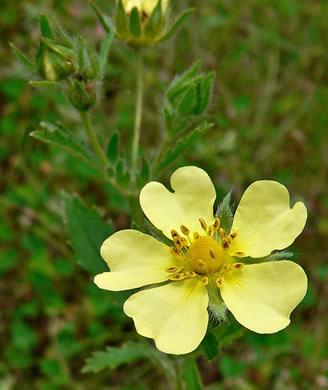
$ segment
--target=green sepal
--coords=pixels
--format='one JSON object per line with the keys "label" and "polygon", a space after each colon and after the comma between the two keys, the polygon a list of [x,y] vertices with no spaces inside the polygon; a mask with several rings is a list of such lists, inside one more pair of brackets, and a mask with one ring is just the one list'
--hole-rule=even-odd
{"label": "green sepal", "polygon": [[97,95],[96,93],[96,89],[92,82],[86,82],[83,80],[74,79],[74,84],[73,88],[69,92],[69,99],[72,105],[78,110],[83,112],[88,111],[93,108],[96,102]]}
{"label": "green sepal", "polygon": [[55,39],[55,36],[51,28],[50,24],[46,15],[42,14],[41,13],[40,20],[40,29],[42,37],[47,38],[53,40]]}
{"label": "green sepal", "polygon": [[284,251],[276,251],[267,256],[258,258],[247,257],[243,257],[243,261],[247,264],[257,264],[267,262],[285,260],[293,260],[293,261],[297,260],[297,255],[293,252],[286,250]]}
{"label": "green sepal", "polygon": [[89,209],[81,200],[77,195],[70,195],[64,192],[63,194],[66,219],[66,224],[71,236],[71,244],[74,250],[77,261],[81,266],[93,274],[98,274],[104,272],[109,271],[108,267],[100,255],[100,248],[105,239],[107,239],[113,232],[113,227],[111,223],[104,224],[98,212],[95,208]]}
{"label": "green sepal", "polygon": [[128,17],[125,11],[122,0],[117,0],[117,5],[116,9],[115,22],[117,34],[119,38],[124,40],[125,39],[129,36],[129,22]]}
{"label": "green sepal", "polygon": [[35,69],[35,65],[29,61],[29,60],[13,43],[9,43],[9,45],[11,48],[14,54],[26,69],[33,74],[37,74],[36,70]]}
{"label": "green sepal", "polygon": [[74,41],[73,39],[65,30],[56,19],[57,18],[52,17],[51,19],[54,26],[54,31],[57,38],[56,40],[59,40],[61,44],[72,49],[73,49],[74,45]]}
{"label": "green sepal", "polygon": [[119,139],[119,135],[117,131],[115,132],[114,132],[109,141],[107,149],[106,155],[109,161],[113,164],[117,161],[118,155]]}
{"label": "green sepal", "polygon": [[218,217],[220,220],[220,226],[225,230],[227,234],[230,234],[233,221],[233,214],[231,204],[231,197],[232,193],[230,191],[224,198],[218,207],[214,217]]}
{"label": "green sepal", "polygon": [[109,35],[108,35],[102,40],[101,45],[99,58],[100,70],[100,75],[102,78],[105,72],[105,68],[107,61],[108,54],[114,37],[115,36],[115,32],[116,31],[112,30]]}
{"label": "green sepal", "polygon": [[162,0],[159,0],[151,15],[148,19],[145,25],[144,30],[145,35],[150,37],[151,38],[155,38],[155,37],[160,35],[163,30],[165,26],[165,15],[163,15],[162,8]]}
{"label": "green sepal", "polygon": [[139,38],[140,37],[142,33],[142,29],[140,20],[138,8],[136,7],[134,7],[131,12],[130,17],[130,21],[129,19],[130,25],[130,32],[135,38]]}
{"label": "green sepal", "polygon": [[148,234],[152,236],[152,237],[170,247],[173,246],[173,242],[170,240],[158,229],[146,218],[144,218],[144,231]]}
{"label": "green sepal", "polygon": [[93,1],[89,0],[89,3],[93,9],[97,17],[104,30],[109,34],[111,34],[115,29],[110,19],[104,15]]}
{"label": "green sepal", "polygon": [[180,26],[189,15],[195,11],[195,8],[190,8],[181,13],[169,29],[159,40],[159,42],[164,42],[170,39],[177,31]]}

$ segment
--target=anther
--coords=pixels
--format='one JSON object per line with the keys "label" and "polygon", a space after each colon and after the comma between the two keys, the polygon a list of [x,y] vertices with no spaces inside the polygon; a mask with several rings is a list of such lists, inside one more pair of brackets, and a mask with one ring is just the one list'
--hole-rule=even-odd
{"label": "anther", "polygon": [[212,225],[210,227],[209,225],[208,232],[208,236],[212,237],[214,233],[214,229]]}
{"label": "anther", "polygon": [[230,245],[232,241],[231,237],[229,236],[227,236],[226,239],[228,243],[228,245]]}
{"label": "anther", "polygon": [[244,264],[242,263],[233,263],[231,267],[236,270],[239,270],[243,268],[244,266]]}
{"label": "anther", "polygon": [[216,218],[214,223],[213,226],[215,232],[219,230],[220,226],[220,219],[218,218]]}
{"label": "anther", "polygon": [[173,247],[172,247],[168,250],[170,250],[171,255],[177,259],[178,260],[182,260],[180,261],[184,260],[184,256],[179,252],[177,248]]}
{"label": "anther", "polygon": [[227,239],[225,238],[223,238],[222,241],[222,245],[224,249],[228,249],[229,248],[229,244]]}
{"label": "anther", "polygon": [[194,232],[193,235],[195,240],[197,240],[200,236],[198,232]]}
{"label": "anther", "polygon": [[203,218],[199,218],[199,221],[203,230],[206,232],[207,232],[207,225]]}
{"label": "anther", "polygon": [[213,248],[210,248],[210,256],[212,259],[216,259],[216,256],[214,251]]}
{"label": "anther", "polygon": [[170,280],[175,281],[183,280],[185,278],[185,274],[184,273],[181,273],[174,275],[171,277],[170,276]]}
{"label": "anther", "polygon": [[221,288],[223,286],[224,280],[222,277],[216,279],[216,284],[218,288]]}
{"label": "anther", "polygon": [[230,234],[231,239],[235,239],[237,237],[238,233],[236,232],[234,232]]}
{"label": "anther", "polygon": [[180,228],[183,234],[187,236],[190,234],[190,230],[184,225],[181,225]]}
{"label": "anther", "polygon": [[180,239],[183,246],[187,246],[188,242],[188,241],[185,237],[181,237]]}
{"label": "anther", "polygon": [[187,277],[193,278],[197,276],[197,274],[193,271],[187,271],[186,274]]}
{"label": "anther", "polygon": [[175,237],[178,238],[180,238],[181,237],[179,233],[175,230],[173,230],[175,229],[171,230],[171,234],[173,241]]}
{"label": "anther", "polygon": [[220,232],[221,240],[222,240],[227,237],[227,235],[224,229],[222,228],[220,228]]}
{"label": "anther", "polygon": [[230,268],[230,265],[229,264],[225,264],[225,265],[222,270],[223,273],[227,272]]}
{"label": "anther", "polygon": [[166,272],[171,273],[175,272],[179,269],[178,268],[177,266],[171,266],[173,267],[169,267],[165,269]]}
{"label": "anther", "polygon": [[202,284],[206,286],[208,283],[209,282],[208,277],[204,276],[203,278],[202,276],[201,282],[204,283]]}
{"label": "anther", "polygon": [[174,243],[177,248],[177,249],[181,250],[182,249],[184,245],[181,239],[183,237],[174,237],[173,242],[174,240]]}
{"label": "anther", "polygon": [[236,252],[235,251],[234,256],[239,257],[244,257],[245,255],[245,253],[243,252]]}

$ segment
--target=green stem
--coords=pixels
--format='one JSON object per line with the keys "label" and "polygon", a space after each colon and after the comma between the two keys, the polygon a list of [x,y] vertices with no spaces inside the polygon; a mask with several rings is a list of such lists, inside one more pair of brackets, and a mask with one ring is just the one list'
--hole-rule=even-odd
{"label": "green stem", "polygon": [[94,132],[93,127],[91,123],[89,113],[87,112],[80,112],[81,116],[91,144],[95,152],[102,163],[105,167],[108,166],[108,161],[104,153]]}
{"label": "green stem", "polygon": [[143,102],[143,61],[142,50],[138,49],[136,52],[136,101],[135,118],[133,139],[132,150],[132,177],[135,178],[136,174],[137,161],[138,157],[141,127],[142,116]]}

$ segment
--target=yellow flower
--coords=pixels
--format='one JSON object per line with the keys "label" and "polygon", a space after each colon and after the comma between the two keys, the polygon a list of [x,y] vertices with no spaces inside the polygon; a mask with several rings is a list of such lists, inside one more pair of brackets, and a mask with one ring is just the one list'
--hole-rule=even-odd
{"label": "yellow flower", "polygon": [[290,246],[303,229],[308,215],[304,203],[298,202],[291,209],[288,191],[283,185],[273,181],[258,181],[250,185],[243,195],[234,217],[231,232],[226,232],[221,228],[219,219],[213,216],[213,208],[216,195],[214,186],[206,172],[196,167],[183,167],[174,172],[171,178],[172,193],[158,182],[151,182],[142,189],[140,196],[141,206],[147,218],[173,242],[170,248],[151,237],[135,230],[122,230],[109,237],[101,246],[101,254],[112,271],[96,275],[95,282],[102,289],[117,291],[136,288],[156,283],[168,282],[162,285],[142,290],[132,295],[124,304],[124,313],[133,318],[137,331],[140,335],[154,339],[158,349],[166,353],[179,354],[188,353],[195,350],[207,333],[209,294],[221,297],[238,322],[247,328],[258,333],[274,333],[286,327],[290,322],[290,314],[303,298],[307,289],[307,278],[302,268],[294,262],[285,260],[252,264],[250,259],[267,256],[274,250],[280,250]]}
{"label": "yellow flower", "polygon": [[[123,5],[127,14],[131,13],[132,9],[136,7],[141,15],[144,17],[142,18],[148,18],[151,14],[155,8],[158,3],[158,0],[123,0]],[[168,0],[162,0],[162,12],[165,13],[167,6]]]}

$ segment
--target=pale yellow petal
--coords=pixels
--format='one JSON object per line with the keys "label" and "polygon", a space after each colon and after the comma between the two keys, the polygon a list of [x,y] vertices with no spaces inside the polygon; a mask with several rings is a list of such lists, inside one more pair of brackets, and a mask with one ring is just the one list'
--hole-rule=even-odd
{"label": "pale yellow petal", "polygon": [[140,335],[154,339],[158,349],[165,353],[178,354],[186,354],[196,349],[204,337],[207,329],[208,321],[208,315],[207,311],[208,301],[208,295],[206,287],[197,279],[187,279],[180,282],[175,282],[159,287],[141,291],[131,296],[124,304],[124,311],[128,316],[133,318],[137,331]]}
{"label": "pale yellow petal", "polygon": [[171,275],[164,270],[168,267],[176,265],[176,261],[169,252],[169,247],[158,241],[152,237],[135,230],[122,230],[114,234],[105,240],[101,248],[101,255],[107,263],[111,271],[100,274],[95,277],[95,283],[100,288],[113,291],[118,291],[136,288],[150,284],[162,282],[169,279]]}
{"label": "pale yellow petal", "polygon": [[250,265],[246,265],[240,270],[232,271],[225,274],[223,287],[221,289],[221,295],[227,307],[232,313],[238,322],[247,328],[258,333],[273,333],[285,328],[290,322],[290,315],[296,306],[301,302],[305,295],[307,288],[307,278],[303,269],[298,264],[284,260],[280,261]]}
{"label": "pale yellow petal", "polygon": [[274,250],[281,250],[291,245],[303,229],[307,218],[307,213],[305,205],[301,202],[297,202],[291,210],[290,205],[290,200],[288,190],[282,185],[274,181],[268,181],[264,180],[255,182],[249,186],[243,195],[235,214],[231,231],[239,234],[233,241],[228,254],[232,255],[236,252],[243,252],[246,256],[250,256],[255,258],[268,255]]}
{"label": "pale yellow petal", "polygon": [[213,207],[216,196],[214,185],[206,172],[198,167],[191,166],[180,168],[173,173],[171,177],[171,186],[174,191],[173,193],[168,190],[160,182],[152,182],[146,185],[142,190],[140,196],[140,203],[143,210],[148,219],[169,238],[171,238],[171,230],[175,229],[179,232],[181,224],[186,226],[193,232],[202,230],[199,222],[199,218],[203,218],[208,225],[214,223],[213,211]]}

